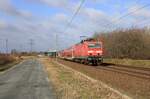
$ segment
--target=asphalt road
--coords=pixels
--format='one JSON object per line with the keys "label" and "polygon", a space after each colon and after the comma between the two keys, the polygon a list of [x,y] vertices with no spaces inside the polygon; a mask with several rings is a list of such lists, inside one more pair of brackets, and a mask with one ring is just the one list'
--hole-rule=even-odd
{"label": "asphalt road", "polygon": [[47,78],[47,74],[45,73],[43,68],[41,64],[38,60],[32,59],[25,61],[22,63],[17,65],[12,69],[2,74],[0,74],[0,99],[55,99],[55,96],[51,86],[50,85]]}

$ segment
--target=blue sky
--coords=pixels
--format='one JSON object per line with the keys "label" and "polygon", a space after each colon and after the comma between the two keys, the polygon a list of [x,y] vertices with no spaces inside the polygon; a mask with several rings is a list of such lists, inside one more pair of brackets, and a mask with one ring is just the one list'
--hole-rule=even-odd
{"label": "blue sky", "polygon": [[39,51],[52,50],[56,49],[55,42],[55,35],[58,34],[58,40],[59,50],[70,46],[80,41],[80,36],[84,35],[90,37],[96,32],[109,31],[113,30],[117,28],[128,28],[134,26],[141,27],[150,25],[145,22],[150,22],[150,5],[118,21],[113,21],[118,19],[119,17],[136,10],[147,4],[150,4],[150,0],[86,0],[80,11],[76,17],[73,21],[70,27],[65,32],[64,30],[67,24],[78,7],[81,1],[82,0],[0,0],[0,51],[5,51],[5,42],[4,44],[5,39],[9,39],[9,50],[14,49],[14,48],[18,50],[26,51],[30,49],[29,42],[30,39],[34,39],[34,50]]}

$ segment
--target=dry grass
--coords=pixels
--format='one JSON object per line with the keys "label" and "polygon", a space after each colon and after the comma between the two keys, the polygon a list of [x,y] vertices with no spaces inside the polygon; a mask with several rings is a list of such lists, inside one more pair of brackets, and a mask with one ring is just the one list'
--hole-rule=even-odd
{"label": "dry grass", "polygon": [[107,63],[119,64],[124,65],[134,66],[139,67],[143,67],[150,68],[150,60],[140,60],[126,59],[104,59],[104,62]]}
{"label": "dry grass", "polygon": [[73,71],[68,70],[61,66],[56,64],[57,63],[52,63],[52,61],[45,58],[46,59],[41,59],[42,63],[44,63],[46,69],[48,73],[48,75],[51,81],[54,85],[57,93],[58,99],[123,99],[123,97],[115,92],[114,92],[108,88],[107,88],[100,83],[98,82],[92,81]]}
{"label": "dry grass", "polygon": [[4,55],[0,54],[0,72],[1,72],[10,68],[16,64],[20,62],[20,59],[17,57],[10,55]]}
{"label": "dry grass", "polygon": [[11,63],[14,61],[15,61],[15,57],[8,55],[10,56],[4,55],[0,55],[0,65],[3,65]]}

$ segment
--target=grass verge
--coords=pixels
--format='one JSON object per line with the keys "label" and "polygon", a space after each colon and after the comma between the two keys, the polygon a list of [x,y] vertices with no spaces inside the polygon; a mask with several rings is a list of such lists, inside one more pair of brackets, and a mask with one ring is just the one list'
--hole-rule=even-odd
{"label": "grass verge", "polygon": [[118,64],[131,66],[140,67],[150,68],[150,60],[140,60],[126,59],[104,59],[104,63],[107,63]]}
{"label": "grass verge", "polygon": [[74,71],[69,70],[57,64],[52,62],[53,61],[46,59],[48,58],[45,58],[41,59],[41,60],[43,64],[44,64],[45,68],[48,73],[49,78],[54,85],[55,88],[57,93],[58,99],[126,99],[123,96],[111,90],[105,86],[104,86],[100,83],[96,81],[97,82],[88,79],[85,77]]}

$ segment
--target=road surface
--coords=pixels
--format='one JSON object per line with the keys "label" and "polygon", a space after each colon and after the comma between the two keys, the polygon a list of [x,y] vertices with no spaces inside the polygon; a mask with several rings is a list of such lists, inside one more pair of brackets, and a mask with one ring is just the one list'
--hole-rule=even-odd
{"label": "road surface", "polygon": [[47,78],[47,74],[45,73],[43,68],[41,64],[38,60],[32,59],[28,60],[27,60],[22,63],[17,65],[12,69],[2,74],[0,74],[0,99],[55,99],[55,96],[51,86],[50,85]]}

